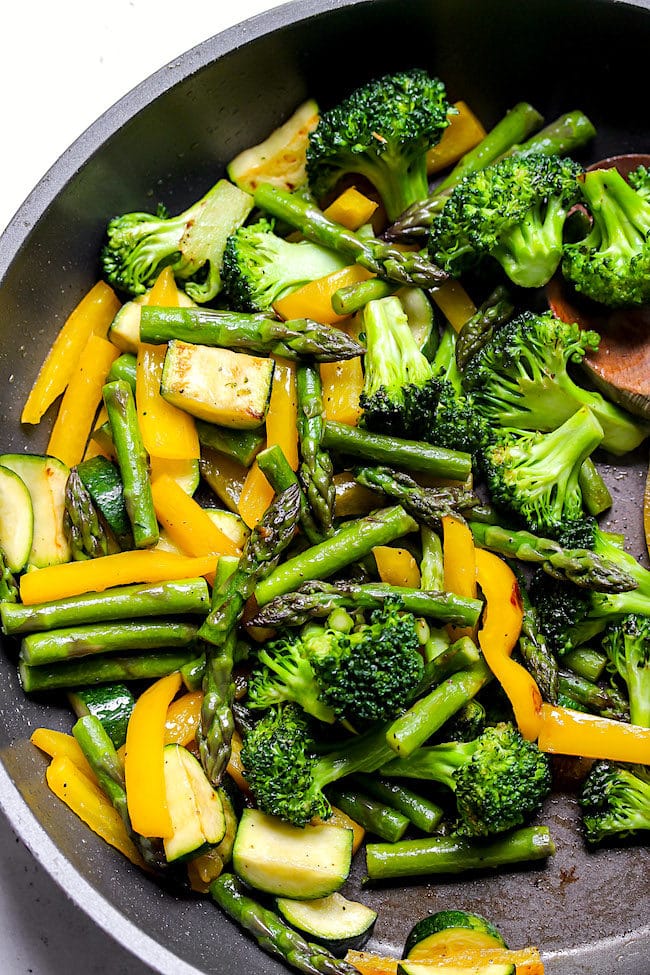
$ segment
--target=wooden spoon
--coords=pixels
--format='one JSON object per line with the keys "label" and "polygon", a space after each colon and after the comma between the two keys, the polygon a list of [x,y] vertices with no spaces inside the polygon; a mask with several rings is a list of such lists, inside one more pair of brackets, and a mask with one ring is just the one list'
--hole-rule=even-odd
{"label": "wooden spoon", "polygon": [[[558,274],[546,287],[547,300],[552,311],[563,320],[577,322],[582,328],[595,330],[601,337],[599,349],[586,355],[583,364],[597,387],[610,398],[634,414],[650,419],[650,305],[626,309],[611,309],[591,301],[579,294]],[[607,158],[591,165],[589,169],[616,168],[625,178],[640,165],[650,166],[650,154],[625,154]]]}

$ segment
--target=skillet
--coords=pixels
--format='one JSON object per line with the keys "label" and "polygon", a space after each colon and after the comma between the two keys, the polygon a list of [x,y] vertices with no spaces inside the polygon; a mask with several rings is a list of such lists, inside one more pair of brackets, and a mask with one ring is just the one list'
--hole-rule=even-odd
{"label": "skillet", "polygon": [[[0,414],[3,419],[3,450],[43,452],[48,434],[19,427],[20,407],[57,328],[98,275],[97,257],[107,219],[115,213],[150,208],[159,200],[180,211],[211,185],[237,151],[260,140],[309,95],[327,107],[363,80],[384,71],[423,65],[445,81],[451,99],[465,98],[488,128],[519,100],[530,100],[549,120],[575,107],[590,115],[599,133],[582,160],[587,162],[620,152],[650,152],[650,124],[643,106],[650,39],[650,8],[645,0],[407,0],[299,0],[266,13],[204,42],[143,83],[100,118],[62,157],[32,192],[0,240]],[[157,972],[182,975],[216,972],[279,974],[286,968],[264,954],[206,901],[178,898],[160,889],[92,835],[48,792],[43,779],[45,760],[28,742],[29,733],[40,724],[70,730],[67,708],[23,697],[9,652],[0,658],[0,804],[19,835],[67,894],[100,925]],[[543,817],[552,830],[559,851],[547,867],[434,884],[418,883],[363,890],[361,898],[380,911],[371,949],[397,955],[413,921],[429,912],[452,906],[477,911],[495,921],[512,947],[535,942],[543,948],[547,975],[650,975],[650,853],[639,846],[587,854],[578,831],[576,805],[570,790],[547,803]],[[645,553],[639,508],[648,456],[641,456],[603,471],[614,496],[613,526],[625,532],[634,555]],[[351,890],[358,891],[364,863],[358,862]]]}

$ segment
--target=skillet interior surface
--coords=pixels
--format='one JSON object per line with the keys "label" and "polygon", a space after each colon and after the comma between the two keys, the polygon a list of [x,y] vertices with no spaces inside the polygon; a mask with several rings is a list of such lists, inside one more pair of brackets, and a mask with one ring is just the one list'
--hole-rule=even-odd
{"label": "skillet interior surface", "polygon": [[[160,199],[173,211],[189,205],[221,175],[229,158],[262,138],[309,95],[326,107],[363,80],[388,70],[422,65],[445,80],[451,100],[465,99],[488,128],[519,100],[531,101],[548,120],[577,107],[590,115],[599,132],[583,161],[629,151],[650,152],[650,121],[637,104],[645,92],[650,32],[649,4],[580,0],[359,0],[303,0],[269,12],[200,45],[138,87],[92,126],[42,180],[0,239],[0,412],[3,422],[3,450],[43,452],[48,433],[19,426],[20,409],[50,342],[71,309],[98,276],[97,257],[107,219],[119,212],[153,208]],[[452,906],[480,912],[496,923],[512,947],[536,942],[544,949],[548,975],[649,975],[649,851],[639,847],[587,854],[577,829],[577,810],[572,795],[559,795],[548,802],[542,819],[550,825],[559,850],[547,867],[447,881],[364,889],[361,898],[380,912],[371,949],[397,954],[412,923],[429,912]],[[27,741],[32,730],[42,724],[69,730],[70,718],[66,707],[23,698],[10,652],[0,660],[0,802],[25,842],[77,903],[138,956],[162,973],[257,972],[263,975],[285,971],[229,923],[205,900],[179,898],[163,891],[95,837],[47,791],[43,777],[46,761]],[[637,556],[644,554],[640,507],[647,459],[644,455],[604,470],[615,499],[613,517]],[[350,890],[359,891],[363,862],[357,864]]]}

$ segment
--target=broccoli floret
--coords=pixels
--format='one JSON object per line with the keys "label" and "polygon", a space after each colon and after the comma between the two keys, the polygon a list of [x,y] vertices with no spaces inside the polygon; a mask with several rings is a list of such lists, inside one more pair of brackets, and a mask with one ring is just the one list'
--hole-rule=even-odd
{"label": "broccoli floret", "polygon": [[440,740],[446,742],[469,742],[474,740],[485,730],[486,722],[486,711],[484,706],[475,698],[466,703],[450,720],[446,722],[440,734],[444,736]]}
{"label": "broccoli floret", "polygon": [[650,299],[650,202],[644,192],[640,192],[628,184],[616,169],[589,171],[582,182],[582,192],[592,217],[592,226],[588,235],[581,241],[566,245],[562,262],[562,272],[578,291],[595,301],[611,307],[622,307],[646,304]]}
{"label": "broccoli floret", "polygon": [[629,173],[627,177],[628,182],[644,200],[650,201],[650,169],[641,164],[637,169]]}
{"label": "broccoli floret", "polygon": [[[298,704],[308,714],[324,722],[333,722],[340,717],[357,726],[394,717],[402,710],[420,680],[423,664],[414,616],[400,611],[399,603],[387,602],[382,608],[374,611],[368,621],[354,626],[354,620],[340,610],[336,627],[311,622],[298,631],[288,631],[259,649],[257,666],[253,669],[248,688],[248,704],[254,708],[268,708],[286,701]],[[341,617],[346,617],[350,624],[344,626]]]}
{"label": "broccoli floret", "polygon": [[508,157],[485,169],[465,176],[453,189],[441,212],[434,219],[430,228],[428,245],[430,257],[456,278],[490,257],[495,259],[515,285],[529,288],[544,286],[554,274],[562,257],[564,224],[569,210],[581,198],[578,177],[583,169],[570,159],[536,153]]}
{"label": "broccoli floret", "polygon": [[551,431],[564,422],[582,406],[588,406],[603,428],[603,448],[620,456],[636,448],[650,432],[650,424],[630,416],[625,410],[605,400],[600,393],[582,388],[571,377],[569,368],[582,361],[586,353],[598,349],[599,337],[595,331],[581,330],[576,323],[566,323],[549,313],[539,315],[531,312],[525,312],[493,332],[481,348],[471,357],[462,374],[464,388],[472,394],[475,408],[489,426],[513,427],[522,430]]}
{"label": "broccoli floret", "polygon": [[512,725],[504,722],[488,728],[475,740],[468,742],[450,742],[418,748],[410,757],[392,761],[381,769],[382,774],[440,782],[454,791],[460,820],[459,832],[473,836],[485,836],[506,831],[523,823],[538,810],[551,789],[551,774],[549,761],[534,742],[526,741]]}
{"label": "broccoli floret", "polygon": [[426,439],[439,397],[439,384],[434,380],[432,366],[419,349],[409,326],[407,317],[398,298],[391,296],[368,302],[363,311],[363,328],[366,338],[366,354],[364,358],[364,387],[360,400],[363,412],[360,424],[372,430],[387,434],[420,440]]}
{"label": "broccoli floret", "polygon": [[588,517],[565,526],[557,538],[563,546],[573,549],[588,549],[612,563],[628,576],[634,588],[622,592],[608,593],[582,589],[550,578],[546,573],[536,573],[531,590],[531,598],[538,611],[541,629],[555,652],[561,655],[587,643],[604,631],[607,626],[630,614],[650,617],[650,572],[607,533],[599,528],[595,519]]}
{"label": "broccoli floret", "polygon": [[100,256],[101,265],[108,282],[118,289],[132,295],[143,294],[165,267],[170,266],[177,281],[182,283],[187,294],[198,303],[210,302],[222,289],[221,270],[225,237],[245,220],[253,204],[252,197],[239,191],[225,180],[221,180],[197,202],[177,216],[169,217],[164,207],[159,207],[157,213],[134,212],[115,217],[107,225],[107,239]]}
{"label": "broccoli floret", "polygon": [[339,179],[347,174],[361,174],[369,180],[381,196],[389,221],[393,222],[409,205],[428,196],[426,157],[427,150],[437,144],[455,109],[449,107],[443,83],[420,69],[385,75],[358,88],[337,106],[323,113],[315,130],[310,134],[307,155],[307,173],[311,189],[318,199],[331,191]]}
{"label": "broccoli floret", "polygon": [[346,266],[346,260],[334,252],[306,240],[290,242],[277,235],[269,221],[261,219],[257,223],[240,228],[228,238],[223,258],[222,273],[224,286],[232,306],[238,310],[250,312],[270,310],[275,301],[310,282],[326,276]]}
{"label": "broccoli floret", "polygon": [[631,723],[645,727],[650,727],[650,617],[631,614],[619,622],[608,627],[603,640],[603,647],[608,655],[609,669],[621,677],[627,688]]}
{"label": "broccoli floret", "polygon": [[437,405],[428,437],[433,443],[442,447],[475,453],[483,437],[483,422],[475,407],[473,395],[463,389],[461,374],[456,363],[456,333],[450,325],[446,325],[442,332],[440,342],[432,363],[433,373],[439,384]]}
{"label": "broccoli floret", "polygon": [[605,761],[598,761],[592,768],[583,784],[579,800],[582,810],[583,825],[586,839],[590,845],[597,845],[605,841],[615,842],[633,837],[639,832],[650,830],[650,777],[646,768],[640,767],[629,768]]}
{"label": "broccoli floret", "polygon": [[564,523],[581,519],[583,515],[582,494],[579,483],[580,470],[584,461],[602,441],[602,429],[596,417],[584,406],[554,431],[543,433],[532,431],[520,431],[508,428],[496,429],[481,450],[481,459],[491,497],[494,503],[519,515],[531,531],[557,532]]}
{"label": "broccoli floret", "polygon": [[328,631],[328,640],[322,639],[314,624],[307,628],[306,639],[310,660],[322,689],[320,698],[337,716],[346,718],[353,726],[362,726],[374,721],[382,721],[394,717],[406,707],[422,676],[423,662],[415,619],[411,614],[401,612],[398,603],[388,601],[382,608],[374,611],[368,621],[347,633]]}
{"label": "broccoli floret", "polygon": [[335,750],[319,757],[314,754],[314,745],[303,713],[295,705],[287,704],[271,710],[250,730],[244,739],[241,754],[245,775],[258,806],[267,814],[277,816],[298,826],[303,826],[315,816],[327,818],[331,815],[331,807],[322,790],[329,784],[352,773],[374,771],[386,762],[393,754],[386,742],[387,725],[383,724],[365,734],[346,740]]}

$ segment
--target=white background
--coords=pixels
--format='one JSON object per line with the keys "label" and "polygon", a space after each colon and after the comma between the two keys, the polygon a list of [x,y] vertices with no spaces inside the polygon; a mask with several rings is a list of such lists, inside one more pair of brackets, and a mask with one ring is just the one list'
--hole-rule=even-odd
{"label": "white background", "polygon": [[[110,0],[102,3],[85,0],[9,0],[3,9],[0,37],[0,91],[2,95],[0,147],[0,231],[5,227],[23,200],[57,158],[99,115],[147,76],[199,42],[244,19],[281,4],[272,0],[190,0],[184,4],[167,0]],[[0,813],[0,974],[7,975],[68,975],[72,972],[96,975],[144,975],[151,970],[116,945],[73,906],[22,846]]]}

